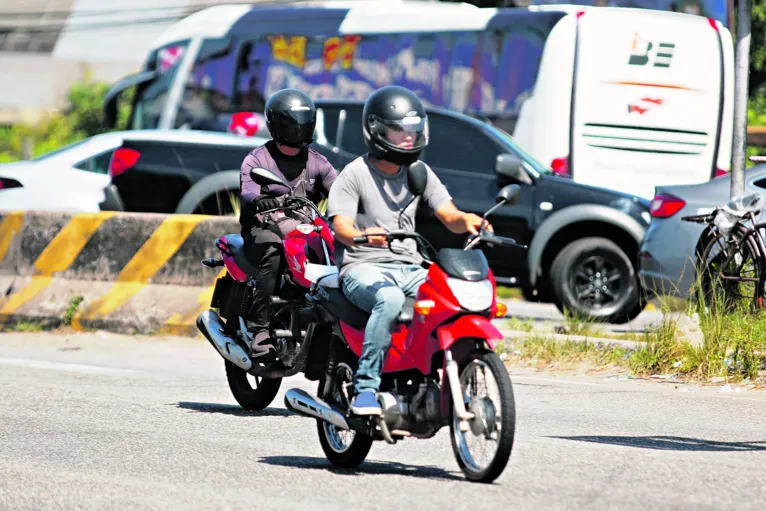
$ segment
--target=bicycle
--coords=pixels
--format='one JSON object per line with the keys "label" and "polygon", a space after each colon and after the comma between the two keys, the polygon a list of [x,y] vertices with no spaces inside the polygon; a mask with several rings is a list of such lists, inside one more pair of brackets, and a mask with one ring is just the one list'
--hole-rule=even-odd
{"label": "bicycle", "polygon": [[[699,289],[693,294],[699,298],[700,290],[705,307],[710,307],[715,301],[715,291],[722,290],[724,295],[724,307],[733,309],[737,304],[732,298],[737,296],[750,302],[750,307],[759,310],[764,308],[764,279],[766,275],[766,244],[760,230],[766,227],[766,223],[757,223],[757,217],[762,210],[763,200],[759,193],[736,197],[725,206],[716,208],[708,214],[685,216],[680,220],[702,224],[707,224],[697,243],[695,251]],[[751,286],[751,291],[740,293],[742,283]],[[713,253],[716,248],[722,249],[717,253]]]}

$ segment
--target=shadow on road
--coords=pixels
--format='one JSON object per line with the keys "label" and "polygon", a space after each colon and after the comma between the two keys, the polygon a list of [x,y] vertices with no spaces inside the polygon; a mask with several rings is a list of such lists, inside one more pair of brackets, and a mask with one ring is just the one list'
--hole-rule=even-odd
{"label": "shadow on road", "polygon": [[341,469],[333,466],[324,458],[320,458],[297,456],[272,456],[262,458],[258,461],[266,464],[284,467],[318,470],[324,470],[341,475],[401,475],[427,479],[457,480],[466,481],[463,477],[458,476],[438,467],[424,467],[392,462],[366,461],[355,469]]}
{"label": "shadow on road", "polygon": [[238,416],[263,416],[282,417],[293,416],[298,417],[300,416],[286,409],[273,408],[269,408],[259,411],[251,411],[244,409],[237,405],[233,405],[213,403],[185,402],[180,402],[174,405],[183,409],[204,413],[217,413]]}
{"label": "shadow on road", "polygon": [[668,436],[645,436],[631,437],[609,436],[552,436],[555,438],[596,443],[616,445],[659,450],[690,451],[726,452],[749,451],[766,451],[766,441],[748,442],[721,442],[692,438]]}

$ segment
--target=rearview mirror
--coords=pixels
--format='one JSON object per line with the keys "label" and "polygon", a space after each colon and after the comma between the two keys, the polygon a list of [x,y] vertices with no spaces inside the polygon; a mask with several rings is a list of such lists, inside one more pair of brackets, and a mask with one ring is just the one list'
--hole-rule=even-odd
{"label": "rearview mirror", "polygon": [[263,168],[251,168],[250,175],[254,182],[262,186],[271,185],[275,184],[284,186],[290,190],[293,189],[288,184],[277,176],[272,172]]}
{"label": "rearview mirror", "polygon": [[419,160],[409,166],[407,175],[408,187],[413,195],[420,196],[424,194],[427,183],[427,172],[425,164]]}
{"label": "rearview mirror", "polygon": [[521,190],[520,186],[515,184],[504,186],[497,194],[495,199],[497,203],[504,203],[507,205],[514,205],[518,202],[520,198]]}
{"label": "rearview mirror", "polygon": [[495,169],[498,174],[505,177],[510,178],[521,183],[531,185],[532,181],[530,177],[523,168],[523,161],[514,155],[507,153],[503,153],[497,156]]}

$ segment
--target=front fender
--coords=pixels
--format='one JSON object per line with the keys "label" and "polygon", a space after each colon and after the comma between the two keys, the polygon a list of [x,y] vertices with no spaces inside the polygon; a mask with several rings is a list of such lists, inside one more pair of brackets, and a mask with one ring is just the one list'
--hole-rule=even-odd
{"label": "front fender", "polygon": [[493,340],[502,340],[503,336],[499,330],[491,323],[489,319],[482,316],[474,315],[460,317],[454,322],[436,329],[441,351],[447,349],[462,338],[471,337],[485,339],[491,350],[494,349],[496,344]]}
{"label": "front fender", "polygon": [[530,284],[534,285],[541,273],[542,256],[549,241],[559,232],[568,226],[579,222],[590,221],[601,222],[613,225],[622,229],[627,233],[640,245],[648,227],[643,226],[636,220],[628,214],[616,208],[597,204],[581,204],[567,207],[554,213],[543,221],[535,233],[529,245],[529,249],[527,254]]}

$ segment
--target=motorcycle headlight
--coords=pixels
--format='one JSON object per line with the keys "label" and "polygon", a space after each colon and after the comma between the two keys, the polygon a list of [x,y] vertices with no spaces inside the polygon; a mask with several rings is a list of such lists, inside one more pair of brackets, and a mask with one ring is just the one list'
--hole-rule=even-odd
{"label": "motorcycle headlight", "polygon": [[449,286],[461,306],[469,311],[476,312],[486,310],[491,306],[494,296],[491,282],[487,279],[477,282],[472,282],[450,277],[447,280]]}

